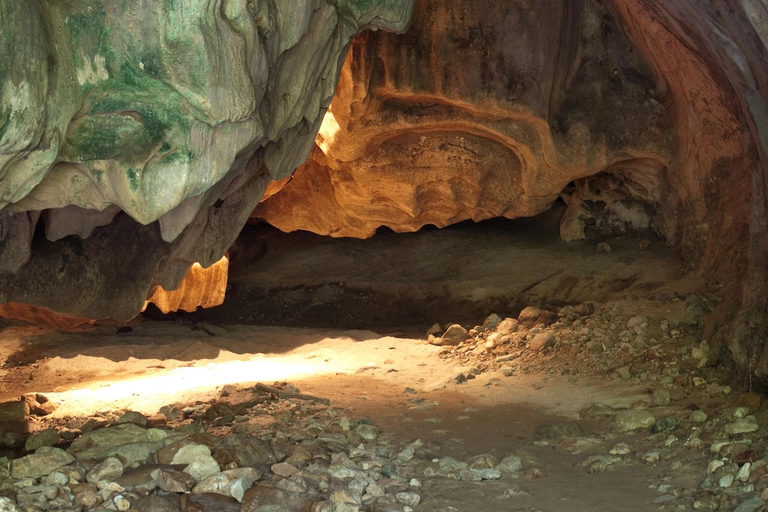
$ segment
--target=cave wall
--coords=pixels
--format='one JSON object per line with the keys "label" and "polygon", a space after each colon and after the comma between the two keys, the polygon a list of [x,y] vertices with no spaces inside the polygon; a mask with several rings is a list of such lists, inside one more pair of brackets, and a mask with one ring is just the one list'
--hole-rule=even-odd
{"label": "cave wall", "polygon": [[270,181],[290,174],[307,156],[330,100],[351,38],[368,27],[404,31],[413,6],[412,0],[301,0],[290,2],[267,0],[180,0],[156,1],[85,0],[76,2],[0,0],[0,247],[0,303],[22,302],[78,317],[128,319],[136,315],[155,288],[177,289],[193,262],[207,267],[218,261],[233,242]]}
{"label": "cave wall", "polygon": [[768,172],[768,5],[762,0],[577,0],[524,0],[507,2],[422,0],[417,5],[411,30],[404,35],[366,34],[356,40],[344,68],[336,96],[308,161],[289,178],[273,183],[253,215],[287,231],[302,229],[333,236],[368,237],[380,226],[410,232],[430,223],[441,227],[463,220],[534,215],[548,208],[559,195],[570,204],[561,224],[561,238],[569,240],[584,238],[585,201],[603,201],[630,227],[647,227],[680,249],[687,268],[705,277],[709,292],[724,300],[707,322],[706,335],[745,368],[762,377],[768,376],[768,340],[766,176]]}

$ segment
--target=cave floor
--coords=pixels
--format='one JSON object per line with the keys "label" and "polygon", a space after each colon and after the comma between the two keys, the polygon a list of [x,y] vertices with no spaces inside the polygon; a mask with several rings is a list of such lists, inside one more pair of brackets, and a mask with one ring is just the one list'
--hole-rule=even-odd
{"label": "cave floor", "polygon": [[[369,418],[398,447],[422,438],[432,458],[450,456],[462,462],[482,454],[492,454],[498,461],[513,453],[523,460],[523,471],[491,481],[458,481],[448,478],[424,478],[418,511],[538,510],[603,511],[688,510],[702,492],[697,490],[711,457],[700,436],[723,422],[737,401],[736,389],[725,388],[729,374],[721,368],[703,368],[692,355],[695,329],[682,327],[679,339],[637,348],[626,343],[594,353],[574,340],[572,326],[560,327],[559,344],[541,353],[519,353],[520,344],[489,353],[481,342],[457,348],[436,347],[420,339],[385,336],[372,332],[240,325],[188,324],[137,319],[129,324],[131,331],[116,335],[117,325],[96,325],[66,333],[21,326],[6,327],[0,334],[1,399],[12,399],[22,393],[42,393],[58,407],[51,415],[37,418],[34,429],[77,425],[94,416],[109,418],[127,409],[153,415],[164,405],[191,406],[216,404],[223,386],[231,384],[246,392],[255,381],[267,384],[286,381],[311,395],[330,399],[331,407],[353,418]],[[686,326],[686,313],[675,314],[675,304],[642,300],[614,303],[592,315],[602,322],[626,323],[627,314],[644,313],[652,325],[662,315]],[[672,430],[651,434],[647,428],[628,432],[616,427],[615,415],[629,409],[648,409],[656,419],[675,417],[679,423]],[[715,422],[703,429],[689,420],[692,407],[704,409]],[[654,406],[651,391],[669,389],[671,403]],[[607,416],[584,415],[594,403],[611,406]],[[736,485],[724,497],[737,503],[745,493]],[[607,452],[621,442],[628,444],[628,454],[613,456]],[[517,354],[510,362],[495,363],[502,353]],[[206,424],[210,431],[224,436],[228,430]],[[621,376],[622,365],[631,370],[631,377]],[[703,383],[690,384],[694,375]]]}
{"label": "cave floor", "polygon": [[[234,385],[237,394],[250,394],[255,384],[289,383],[303,393],[331,400],[319,411],[327,418],[346,417],[373,422],[396,451],[420,438],[425,443],[412,461],[397,467],[400,473],[420,479],[418,511],[582,511],[731,510],[764,491],[766,467],[755,454],[765,449],[765,406],[714,357],[715,349],[702,339],[698,319],[712,303],[690,293],[702,284],[683,276],[676,256],[660,244],[640,252],[637,239],[611,240],[611,254],[594,254],[594,243],[563,245],[534,223],[528,226],[527,241],[509,236],[505,225],[491,224],[483,235],[465,227],[417,234],[399,247],[389,239],[403,235],[380,234],[365,251],[359,241],[345,240],[338,245],[303,234],[299,241],[261,229],[249,233],[264,243],[234,256],[229,301],[218,310],[157,320],[144,316],[125,324],[101,322],[66,332],[9,323],[0,326],[0,401],[43,394],[52,406],[46,415],[33,416],[32,430],[77,428],[93,416],[113,422],[124,410],[153,415],[165,406],[191,410],[170,427],[200,419],[211,433],[223,436],[244,425],[261,434],[283,429],[288,440],[306,421],[246,413],[227,423],[205,415],[222,401],[223,387]],[[491,310],[516,316],[521,307],[534,302],[560,312],[510,329],[502,338],[481,330],[458,346],[436,346],[425,341],[425,326],[450,320],[472,326]],[[521,459],[522,469],[482,482],[441,470],[435,461],[447,455],[463,462],[487,453],[500,461],[512,453]],[[261,325],[259,294],[283,297],[272,321],[305,325],[301,327]],[[349,307],[350,317],[336,314],[345,307],[339,289],[380,297]],[[308,295],[334,283],[336,290],[307,303],[301,314],[285,314]],[[723,484],[738,457],[751,462],[755,470]],[[396,502],[371,510],[403,512],[407,507]],[[367,317],[374,330],[349,330]],[[541,333],[550,337],[540,350],[532,347]],[[409,275],[396,277],[400,266],[414,266]],[[398,310],[386,309],[399,297],[405,305]],[[749,424],[743,431],[728,426],[743,421]],[[560,306],[597,300],[582,308]],[[430,307],[414,307],[419,300],[432,301]],[[324,322],[336,328],[306,326]],[[712,459],[725,461],[713,469]]]}

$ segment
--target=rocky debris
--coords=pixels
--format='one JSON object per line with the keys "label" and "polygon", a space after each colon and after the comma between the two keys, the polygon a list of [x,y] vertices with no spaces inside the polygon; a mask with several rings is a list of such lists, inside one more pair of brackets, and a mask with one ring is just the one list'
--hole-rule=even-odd
{"label": "rocky debris", "polygon": [[42,447],[55,445],[59,440],[59,434],[57,429],[53,428],[48,428],[29,437],[25,443],[25,450],[28,452],[33,452]]}
{"label": "rocky debris", "polygon": [[[158,429],[119,421],[124,415],[115,415],[108,425],[79,435],[67,452],[58,448],[40,447],[37,452],[11,461],[5,474],[0,458],[0,490],[11,489],[13,494],[0,501],[5,510],[92,510],[183,511],[200,510],[291,511],[295,510],[332,511],[390,510],[401,512],[419,508],[424,500],[423,489],[445,479],[465,481],[476,485],[505,478],[545,478],[545,473],[514,453],[499,461],[491,454],[481,454],[463,461],[448,457],[434,458],[440,446],[417,440],[407,443],[396,439],[366,418],[355,419],[317,400],[287,399],[262,395],[257,387],[251,392],[262,399],[249,401],[237,424],[221,426],[205,418],[205,407],[178,407],[191,412]],[[540,434],[551,439],[583,433],[578,425],[541,425]],[[125,447],[152,445],[154,450],[129,450]],[[276,387],[298,395],[298,389],[284,385]],[[275,421],[260,423],[266,412]],[[235,400],[227,405],[238,410]]]}

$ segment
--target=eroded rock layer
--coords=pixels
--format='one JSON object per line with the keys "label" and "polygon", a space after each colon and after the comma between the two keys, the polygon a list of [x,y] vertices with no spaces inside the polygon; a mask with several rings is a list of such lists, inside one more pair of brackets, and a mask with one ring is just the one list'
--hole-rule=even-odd
{"label": "eroded rock layer", "polygon": [[[75,316],[132,318],[157,285],[173,291],[194,262],[207,267],[219,260],[237,236],[270,180],[284,177],[305,160],[334,90],[340,67],[352,37],[365,28],[404,30],[411,14],[412,0],[365,0],[278,2],[271,0],[190,0],[124,2],[113,0],[69,2],[0,0],[0,261],[0,302],[25,302]],[[42,211],[45,224],[44,235],[34,236]]]}

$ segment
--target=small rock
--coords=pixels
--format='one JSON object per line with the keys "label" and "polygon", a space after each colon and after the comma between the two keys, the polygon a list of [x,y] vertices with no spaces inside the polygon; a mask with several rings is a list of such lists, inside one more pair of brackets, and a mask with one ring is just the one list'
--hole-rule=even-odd
{"label": "small rock", "polygon": [[739,504],[733,512],[760,512],[765,509],[765,504],[762,499],[756,498],[751,498]]}
{"label": "small rock", "polygon": [[630,446],[626,443],[617,443],[609,452],[609,454],[614,455],[625,455],[631,453]]}
{"label": "small rock", "polygon": [[618,428],[624,431],[629,431],[649,428],[656,423],[656,419],[649,411],[630,411],[622,411],[616,415],[616,424]]}
{"label": "small rock", "polygon": [[631,379],[632,375],[632,373],[629,367],[627,366],[623,366],[625,367],[617,368],[616,372],[622,380],[627,380]]}
{"label": "small rock", "polygon": [[412,507],[416,507],[420,503],[421,499],[420,495],[416,493],[412,492],[397,492],[396,497],[398,502],[404,505]]}
{"label": "small rock", "polygon": [[27,422],[29,415],[29,406],[27,402],[22,400],[0,403],[0,424],[22,424]]}
{"label": "small rock", "polygon": [[690,417],[690,421],[694,423],[702,423],[706,421],[707,419],[707,415],[701,410],[697,410],[692,412]]}
{"label": "small rock", "polygon": [[128,411],[123,414],[117,421],[118,424],[132,424],[137,425],[143,427],[147,427],[147,418],[142,414],[138,412],[134,411]]}
{"label": "small rock", "polygon": [[0,512],[21,512],[15,502],[9,498],[5,497],[0,497]]}
{"label": "small rock", "polygon": [[70,464],[75,461],[74,457],[63,450],[57,448],[47,447],[41,447],[37,452],[18,459],[13,460],[11,464],[11,476],[16,479],[31,478],[36,479],[49,474],[55,471],[61,467]]}
{"label": "small rock", "polygon": [[513,455],[509,455],[502,460],[497,466],[500,470],[512,473],[517,472],[522,470],[522,460],[519,456]]}
{"label": "small rock", "polygon": [[498,315],[494,313],[488,316],[484,322],[482,326],[486,331],[491,331],[496,329],[498,325],[504,320]]}
{"label": "small rock", "polygon": [[198,480],[202,480],[221,471],[218,462],[210,455],[200,455],[194,458],[184,470],[184,472],[189,474]]}
{"label": "small rock", "polygon": [[54,428],[49,428],[27,438],[25,445],[25,450],[28,452],[32,452],[44,446],[52,446],[59,441],[59,432]]}
{"label": "small rock", "polygon": [[283,463],[278,463],[271,466],[271,471],[275,474],[279,476],[285,477],[289,477],[293,475],[299,471],[296,467],[288,463],[282,462]]}
{"label": "small rock", "polygon": [[605,254],[613,252],[611,246],[607,243],[602,242],[604,243],[598,243],[596,247],[596,254]]}
{"label": "small rock", "polygon": [[757,423],[752,416],[747,418],[739,419],[725,425],[724,429],[727,434],[732,436],[745,433],[749,433],[757,431],[759,427]]}
{"label": "small rock", "polygon": [[442,327],[439,323],[435,323],[427,332],[427,336],[429,337],[431,335],[436,337],[442,333],[444,332],[444,331]]}
{"label": "small rock", "polygon": [[555,344],[555,338],[553,334],[549,332],[543,332],[538,334],[531,340],[530,345],[531,350],[538,352],[550,347]]}
{"label": "small rock", "polygon": [[585,409],[581,410],[579,414],[581,418],[588,419],[592,419],[599,418],[612,415],[616,412],[612,407],[604,404],[596,403],[591,406]]}
{"label": "small rock", "polygon": [[664,406],[669,405],[671,399],[669,391],[665,389],[658,389],[653,392],[652,401],[655,406]]}
{"label": "small rock", "polygon": [[122,462],[118,459],[114,457],[108,457],[102,462],[93,467],[86,475],[86,481],[93,483],[104,481],[113,481],[122,476],[124,469]]}
{"label": "small rock", "polygon": [[518,320],[511,318],[506,318],[496,326],[496,332],[503,336],[511,334],[517,331],[519,327]]}
{"label": "small rock", "polygon": [[445,346],[457,346],[466,341],[470,336],[467,330],[459,324],[452,324],[440,338],[440,345]]}
{"label": "small rock", "polygon": [[739,396],[735,404],[740,407],[747,407],[747,414],[753,414],[758,411],[762,403],[762,397],[757,393],[752,392],[748,392],[743,394]]}
{"label": "small rock", "polygon": [[518,322],[521,324],[528,324],[526,325],[534,324],[542,314],[544,312],[541,308],[534,306],[528,306],[522,310],[518,317]]}
{"label": "small rock", "polygon": [[364,424],[360,424],[355,430],[356,433],[360,435],[363,439],[372,440],[376,439],[379,435],[379,430],[376,426],[372,425]]}

